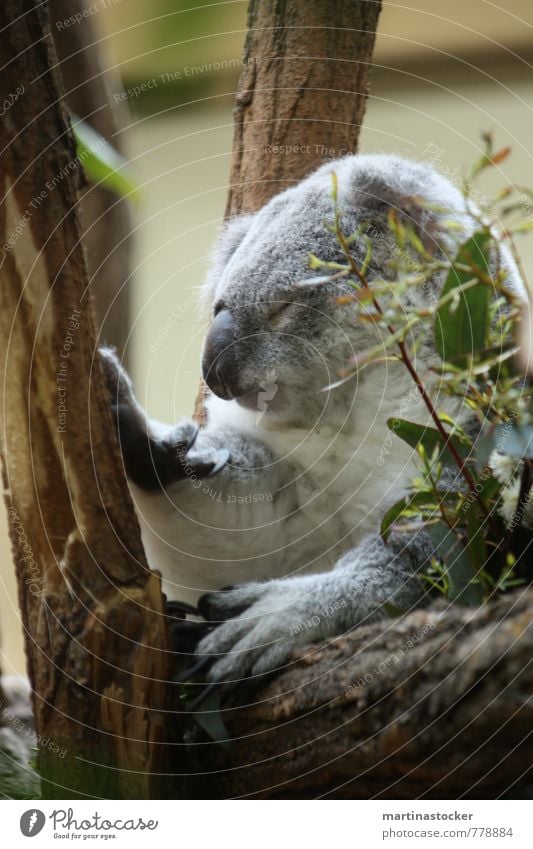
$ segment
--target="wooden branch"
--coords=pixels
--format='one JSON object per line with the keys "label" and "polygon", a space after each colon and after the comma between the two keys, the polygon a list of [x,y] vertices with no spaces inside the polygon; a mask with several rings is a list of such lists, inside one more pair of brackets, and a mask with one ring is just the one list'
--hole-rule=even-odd
{"label": "wooden branch", "polygon": [[2,455],[9,524],[15,558],[37,734],[51,744],[39,747],[39,767],[45,778],[44,796],[62,798],[84,795],[141,798],[153,795],[153,772],[164,768],[164,714],[168,701],[169,658],[159,578],[148,571],[137,524],[116,443],[106,388],[95,348],[95,334],[77,210],[76,186],[83,180],[62,101],[62,90],[44,5],[26,0],[7,0],[0,8],[1,45],[4,91],[13,101],[0,120],[3,183],[0,221],[2,309],[0,313],[0,335]]}
{"label": "wooden branch", "polygon": [[[115,346],[120,356],[124,358],[129,330],[129,318],[130,292],[128,284],[131,271],[131,217],[127,200],[116,196],[103,186],[90,185],[82,188],[79,205],[82,234],[88,268],[90,288],[94,307],[97,333],[103,342]],[[64,26],[65,21],[91,7],[91,0],[49,0],[49,18],[67,105],[76,116],[89,124],[116,148],[121,151],[121,129],[127,121],[127,105],[113,100],[113,92],[119,91],[121,87],[118,75],[106,61],[106,43],[101,37],[97,24],[98,15],[86,14],[75,26]]]}
{"label": "wooden branch", "polygon": [[268,798],[459,798],[494,798],[531,780],[533,757],[533,663],[533,590],[520,590],[478,610],[440,606],[362,628],[346,636],[299,653],[292,666],[261,689],[257,689],[224,717],[233,739],[223,795]]}
{"label": "wooden branch", "polygon": [[304,3],[295,0],[273,3],[268,0],[250,0],[248,30],[243,60],[245,67],[240,81],[234,113],[235,128],[227,216],[255,211],[276,194],[291,184],[300,180],[325,161],[356,151],[359,133],[365,111],[369,80],[369,71],[381,3],[367,0],[337,0],[333,3],[316,0]]}

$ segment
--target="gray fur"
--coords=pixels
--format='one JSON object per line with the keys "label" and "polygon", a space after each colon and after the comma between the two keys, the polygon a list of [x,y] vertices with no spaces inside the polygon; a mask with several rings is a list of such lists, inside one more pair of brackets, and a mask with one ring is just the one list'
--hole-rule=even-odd
{"label": "gray fur", "polygon": [[[475,229],[460,193],[431,167],[389,155],[349,157],[326,164],[303,182],[277,196],[256,214],[230,223],[223,232],[205,289],[214,309],[232,316],[234,331],[229,340],[238,399],[209,398],[207,423],[183,457],[183,467],[175,481],[156,493],[132,486],[150,565],[162,572],[166,595],[195,603],[202,595],[199,608],[206,617],[222,623],[199,644],[198,653],[212,655],[211,681],[232,680],[267,672],[288,662],[294,647],[342,633],[356,625],[386,616],[386,601],[405,610],[421,601],[415,571],[432,554],[425,534],[385,546],[377,533],[384,510],[404,494],[414,472],[411,450],[388,432],[385,418],[398,415],[424,423],[429,417],[401,364],[375,365],[335,390],[325,391],[353,355],[380,342],[375,327],[354,320],[353,308],[337,303],[337,295],[351,291],[345,282],[311,285],[320,272],[309,270],[310,252],[324,260],[344,261],[335,236],[323,225],[332,223],[331,173],[337,173],[343,229],[349,235],[365,222],[374,246],[370,277],[390,278],[391,242],[387,220],[389,208],[414,225],[429,251],[455,254],[457,244]],[[174,429],[150,421],[146,426],[153,440],[176,440]],[[436,295],[443,281],[439,276],[414,295],[420,304]],[[434,353],[426,347],[419,352],[418,368],[425,377]],[[454,218],[464,228],[455,236],[441,228],[441,218]],[[505,257],[509,286],[520,287],[512,262]],[[440,410],[461,414],[447,399],[436,399]],[[352,246],[360,262],[366,247],[362,238]],[[197,472],[208,467],[217,471],[210,479]],[[258,415],[260,393],[268,398]],[[221,451],[227,459],[221,468]]]}

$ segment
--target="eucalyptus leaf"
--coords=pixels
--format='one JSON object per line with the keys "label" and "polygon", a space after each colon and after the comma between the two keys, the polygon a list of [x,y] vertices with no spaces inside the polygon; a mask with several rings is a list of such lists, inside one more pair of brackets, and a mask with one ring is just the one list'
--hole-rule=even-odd
{"label": "eucalyptus leaf", "polygon": [[477,503],[475,503],[467,513],[467,533],[466,550],[469,561],[476,574],[485,567],[487,558],[487,551],[485,539],[485,533],[483,525],[483,517]]}
{"label": "eucalyptus leaf", "polygon": [[418,491],[399,500],[387,511],[381,522],[381,534],[384,540],[386,541],[391,531],[392,527],[398,520],[412,509],[418,507],[418,508],[425,507],[439,509],[435,502],[435,497],[432,491]]}
{"label": "eucalyptus leaf", "polygon": [[442,522],[427,526],[427,531],[432,541],[436,554],[445,568],[450,583],[448,598],[451,601],[464,606],[477,606],[483,602],[483,596],[482,587],[474,581],[476,577],[476,570],[469,558],[467,552],[458,535]]}
{"label": "eucalyptus leaf", "polygon": [[[414,449],[422,445],[430,457],[437,448],[442,448],[437,460],[451,464],[455,462],[453,455],[448,448],[444,448],[444,441],[439,431],[435,428],[414,423],[398,418],[392,418],[387,420],[388,427]],[[450,435],[446,444],[451,444],[462,459],[469,457],[470,446],[456,435]]]}
{"label": "eucalyptus leaf", "polygon": [[126,160],[108,141],[86,122],[73,115],[71,116],[73,132],[75,137],[78,157],[89,180],[96,185],[103,185],[118,196],[133,199],[138,196],[138,185]]}
{"label": "eucalyptus leaf", "polygon": [[192,714],[196,721],[203,729],[213,741],[219,744],[224,748],[229,747],[231,740],[229,733],[224,723],[220,709],[220,691],[214,691],[202,702],[202,706]]}
{"label": "eucalyptus leaf", "polygon": [[501,487],[501,483],[493,475],[485,475],[480,478],[478,482],[482,488],[479,494],[479,500],[485,502],[489,502],[494,499],[498,500]]}
{"label": "eucalyptus leaf", "polygon": [[490,249],[492,238],[489,232],[482,231],[475,234],[461,247],[455,260],[448,273],[441,295],[443,297],[477,277],[478,284],[457,293],[457,299],[449,300],[437,309],[434,328],[436,349],[443,361],[450,361],[456,364],[465,363],[468,356],[484,350],[486,346],[489,326],[490,287],[478,278],[482,275],[489,275]]}

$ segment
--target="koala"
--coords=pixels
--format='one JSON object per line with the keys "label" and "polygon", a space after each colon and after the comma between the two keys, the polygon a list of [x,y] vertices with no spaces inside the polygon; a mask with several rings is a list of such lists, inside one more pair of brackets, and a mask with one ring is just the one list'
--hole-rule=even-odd
{"label": "koala", "polygon": [[[183,611],[199,614],[207,625],[198,627],[197,655],[208,660],[210,682],[236,682],[275,671],[287,663],[296,647],[341,634],[357,626],[386,617],[389,604],[405,612],[421,603],[423,594],[416,572],[433,553],[427,534],[392,536],[386,545],[378,532],[382,515],[406,490],[415,472],[412,449],[395,437],[391,450],[386,418],[397,416],[429,424],[428,412],[403,364],[389,361],[372,365],[343,383],[337,379],[355,355],[382,342],[375,324],[358,321],[348,299],[340,297],[354,292],[348,280],[332,273],[326,278],[310,267],[310,253],[328,263],[346,262],[333,228],[332,174],[336,174],[338,208],[344,233],[353,235],[350,251],[361,264],[367,251],[363,228],[373,244],[368,279],[394,279],[390,266],[392,248],[388,218],[390,210],[414,228],[430,253],[454,256],[459,242],[477,229],[460,192],[432,167],[396,156],[378,154],[350,156],[325,164],[301,182],[277,195],[256,213],[228,222],[222,232],[204,288],[212,316],[202,351],[202,374],[209,389],[204,427],[189,419],[170,427],[148,419],[134,397],[131,381],[110,349],[102,351],[118,423],[121,447],[149,564],[162,575],[165,595]],[[408,293],[420,305],[437,296],[444,280],[438,272],[432,280]],[[425,379],[436,354],[427,343],[417,350],[416,366]],[[507,284],[519,289],[518,273],[506,254]],[[460,416],[458,408],[439,398],[439,408]],[[444,228],[443,220],[455,219],[456,229]]]}

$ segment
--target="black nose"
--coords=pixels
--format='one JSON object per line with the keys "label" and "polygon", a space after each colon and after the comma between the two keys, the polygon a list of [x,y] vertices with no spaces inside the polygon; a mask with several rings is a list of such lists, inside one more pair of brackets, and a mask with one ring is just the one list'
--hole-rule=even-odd
{"label": "black nose", "polygon": [[236,396],[237,367],[235,347],[236,335],[236,322],[229,309],[223,309],[215,317],[210,327],[205,340],[202,361],[202,371],[204,380],[212,391],[218,396],[224,399],[229,399]]}

